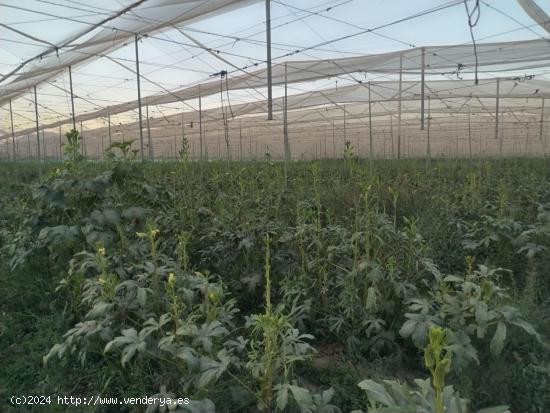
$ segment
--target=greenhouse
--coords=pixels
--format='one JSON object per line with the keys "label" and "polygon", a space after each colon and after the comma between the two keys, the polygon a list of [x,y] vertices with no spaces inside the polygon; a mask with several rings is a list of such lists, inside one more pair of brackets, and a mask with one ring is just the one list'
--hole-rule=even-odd
{"label": "greenhouse", "polygon": [[0,3],[0,174],[3,184],[0,206],[0,412],[217,412],[392,413],[540,413],[550,411],[550,70],[550,5],[542,0],[140,0],[6,0]]}

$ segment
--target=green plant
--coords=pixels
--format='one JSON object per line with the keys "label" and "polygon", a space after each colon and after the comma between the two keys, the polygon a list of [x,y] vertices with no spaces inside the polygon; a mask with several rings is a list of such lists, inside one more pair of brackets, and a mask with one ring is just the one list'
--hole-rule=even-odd
{"label": "green plant", "polygon": [[[418,347],[424,347],[429,337],[429,329],[434,324],[447,328],[448,347],[460,365],[473,360],[479,363],[478,350],[486,337],[491,337],[489,345],[490,352],[495,356],[502,352],[509,327],[517,327],[542,342],[541,338],[532,325],[523,318],[519,310],[509,304],[510,297],[505,289],[498,285],[503,273],[502,269],[491,269],[480,265],[478,270],[470,271],[464,276],[454,276],[438,277],[433,290],[424,298],[413,298],[409,300],[409,313],[404,314],[407,319],[401,328],[400,333],[403,337],[411,337]],[[475,340],[477,345],[473,345]]]}
{"label": "green plant", "polygon": [[83,157],[81,154],[81,138],[79,132],[75,129],[70,130],[72,131],[67,132],[65,136],[67,140],[67,144],[64,145],[64,152],[66,159],[66,165],[70,168],[74,168],[75,164],[83,159]]}
{"label": "green plant", "polygon": [[302,411],[310,411],[314,405],[313,398],[308,390],[296,384],[291,383],[293,364],[307,359],[312,353],[314,349],[305,341],[313,339],[311,335],[299,333],[297,329],[293,328],[292,316],[284,313],[284,306],[279,306],[273,311],[271,299],[271,270],[270,237],[266,234],[265,241],[266,248],[264,273],[265,285],[265,313],[258,315],[252,315],[247,322],[247,327],[252,328],[252,338],[250,342],[249,361],[246,366],[251,372],[253,377],[259,380],[259,389],[256,395],[259,409],[263,412],[271,413],[274,409],[283,411],[287,407],[290,394]]}
{"label": "green plant", "polygon": [[443,396],[443,392],[445,385],[445,378],[451,369],[451,354],[446,348],[447,343],[445,337],[445,330],[439,327],[431,327],[429,333],[429,340],[428,344],[424,350],[424,362],[432,376],[432,385],[435,391],[435,407],[436,413],[445,413],[445,408]]}
{"label": "green plant", "polygon": [[[469,400],[461,397],[451,386],[445,386],[445,377],[450,372],[451,362],[451,354],[446,348],[445,330],[439,327],[431,327],[429,333],[429,341],[424,350],[424,362],[431,374],[431,385],[429,380],[415,379],[415,386],[411,388],[406,384],[402,384],[396,381],[386,380],[379,382],[372,380],[364,380],[358,384],[366,393],[373,408],[368,411],[372,413],[416,412],[421,413],[467,413],[471,411]],[[486,409],[478,410],[477,413],[510,413],[507,406],[497,406]]]}

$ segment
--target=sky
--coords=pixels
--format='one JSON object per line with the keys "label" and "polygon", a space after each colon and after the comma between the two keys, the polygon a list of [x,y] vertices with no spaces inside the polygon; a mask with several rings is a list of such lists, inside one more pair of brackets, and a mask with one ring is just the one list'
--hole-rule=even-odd
{"label": "sky", "polygon": [[[416,46],[467,44],[471,42],[465,7],[461,4],[431,14],[395,24],[391,23],[425,10],[447,4],[448,0],[272,0],[272,52],[274,63],[290,60],[343,57],[403,50]],[[211,80],[211,74],[230,69],[228,65],[196,47],[185,47],[191,41],[173,28],[155,36],[165,40],[143,39],[139,45],[143,96]],[[0,5],[0,22],[41,40],[56,44],[82,29],[85,25],[68,20],[73,19],[93,23],[133,2],[126,0],[1,0]],[[220,55],[238,67],[262,62],[265,58],[265,1],[252,1],[249,5],[186,25],[183,30],[205,45],[224,52]],[[136,99],[136,74],[104,58],[79,65],[72,70],[75,94],[86,99],[75,100],[77,114]],[[515,0],[480,0],[480,20],[473,30],[477,42],[492,42],[534,39],[549,36],[531,20]],[[34,55],[47,46],[0,26],[0,73],[5,74],[26,58]],[[70,116],[70,102],[64,90],[68,89],[68,77],[66,73],[49,85],[39,85],[40,123]],[[27,94],[13,102],[16,129],[32,126],[34,116],[33,95]],[[132,43],[109,54],[134,70],[135,49]],[[259,98],[250,90],[231,93],[232,104]],[[349,38],[287,57],[283,57],[291,51],[328,42],[349,35]],[[9,121],[5,107],[0,112],[2,130],[9,130]],[[152,116],[159,116],[162,111],[181,110],[181,105],[165,108],[151,108]],[[205,102],[206,107],[219,104],[219,98],[213,97]],[[135,114],[120,115],[119,122],[131,121]],[[550,3],[538,0],[538,4],[550,14]],[[389,25],[370,33],[354,35],[366,29]],[[311,87],[326,87],[332,80],[326,80]],[[297,93],[300,88],[294,88],[290,93]],[[281,95],[281,90],[277,89],[274,95]],[[468,4],[473,8],[474,0]]]}

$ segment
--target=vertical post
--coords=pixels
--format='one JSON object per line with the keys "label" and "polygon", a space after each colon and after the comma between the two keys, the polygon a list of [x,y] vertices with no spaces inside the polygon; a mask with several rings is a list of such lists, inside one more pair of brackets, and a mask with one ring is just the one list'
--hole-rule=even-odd
{"label": "vertical post", "polygon": [[[285,163],[289,161],[290,157],[290,149],[288,135],[288,108],[287,101],[288,103],[287,82],[287,66],[285,62],[285,87],[284,91],[285,95],[284,96],[284,151]],[[286,171],[286,165],[285,168]]]}
{"label": "vertical post", "polygon": [[[15,142],[14,125],[13,120],[12,105],[12,101],[10,97],[9,103],[10,117],[11,129],[12,137],[12,141],[13,149],[12,147],[13,158],[14,162],[16,159],[16,146]],[[542,131],[542,127],[541,125],[541,129]],[[542,137],[542,132],[541,135]]]}
{"label": "vertical post", "polygon": [[85,155],[86,157],[86,148],[83,133],[83,123],[81,120],[80,125],[80,134],[82,146],[81,151],[84,157]]}
{"label": "vertical post", "polygon": [[393,115],[394,114],[390,113],[390,135],[391,141],[392,159],[396,158],[395,157],[395,147],[394,143],[393,124]]}
{"label": "vertical post", "polygon": [[182,108],[181,115],[181,148],[183,149],[185,146],[185,120],[183,116],[183,110]]}
{"label": "vertical post", "polygon": [[31,158],[31,151],[30,138],[30,134],[27,134],[27,160],[30,160]]}
{"label": "vertical post", "polygon": [[241,162],[243,160],[243,156],[242,137],[242,119],[239,119],[239,157]]}
{"label": "vertical post", "polygon": [[430,132],[431,126],[431,103],[430,96],[428,96],[428,107],[427,128],[427,153],[428,163],[430,162],[431,158],[431,136]]}
{"label": "vertical post", "polygon": [[500,136],[499,147],[500,156],[502,157],[503,155],[503,151],[504,133],[504,129],[505,111],[504,113],[503,111],[502,116],[500,116],[500,127],[499,132]]}
{"label": "vertical post", "polygon": [[268,120],[272,120],[273,118],[272,88],[272,70],[271,47],[271,10],[270,4],[271,0],[266,0],[266,31],[267,53],[267,61],[268,101]]}
{"label": "vertical post", "polygon": [[402,55],[400,55],[399,64],[399,83],[398,106],[398,128],[397,151],[397,159],[400,160],[401,156],[401,151],[402,127],[401,123],[402,117]]}
{"label": "vertical post", "polygon": [[76,120],[75,116],[74,97],[73,88],[72,75],[72,71],[71,66],[68,67],[69,71],[69,76],[70,90],[71,100],[72,114],[73,130],[76,130]]}
{"label": "vertical post", "polygon": [[141,97],[140,80],[139,57],[138,36],[139,35],[135,34],[135,45],[136,67],[137,81],[138,103],[139,122],[140,142],[140,147],[141,161],[145,160],[144,159],[144,152],[143,131],[142,116]]}
{"label": "vertical post", "polygon": [[[499,140],[499,112],[500,84],[500,80],[501,79],[497,78],[496,83],[496,100],[495,121],[495,140]],[[502,145],[501,148],[502,150]]]}
{"label": "vertical post", "polygon": [[154,160],[153,159],[154,154],[153,149],[151,137],[150,124],[149,116],[148,105],[146,105],[147,130],[148,146],[148,156],[150,160]]}
{"label": "vertical post", "polygon": [[347,136],[346,113],[346,105],[343,106],[344,114],[344,143],[347,142]]}
{"label": "vertical post", "polygon": [[109,146],[111,146],[112,142],[111,124],[111,121],[110,114],[108,111],[108,126],[109,142]]}
{"label": "vertical post", "polygon": [[422,47],[421,50],[421,130],[424,130],[425,116],[424,114],[425,110],[425,47]]}
{"label": "vertical post", "polygon": [[472,159],[472,144],[471,125],[471,109],[469,103],[468,105],[468,129],[469,149],[469,156],[470,162]]}
{"label": "vertical post", "polygon": [[[40,140],[39,131],[39,125],[38,110],[37,95],[37,91],[36,86],[35,84],[34,89],[35,116],[36,124],[36,128],[37,148],[37,157],[39,164],[41,161]],[[40,166],[39,170],[40,176],[41,174],[41,168]]]}
{"label": "vertical post", "polygon": [[63,157],[62,154],[62,135],[61,126],[59,126],[59,158],[61,161]]}
{"label": "vertical post", "polygon": [[[543,133],[544,117],[545,99],[546,98],[542,98],[542,102],[540,118],[540,123],[539,138],[541,142],[543,138]],[[10,102],[10,111],[11,109],[11,100]]]}
{"label": "vertical post", "polygon": [[45,135],[43,131],[42,138],[42,152],[44,161],[48,160],[47,159],[46,142]]}
{"label": "vertical post", "polygon": [[204,160],[203,159],[203,135],[202,114],[202,105],[201,88],[199,83],[199,134],[200,154],[200,161]]}
{"label": "vertical post", "polygon": [[104,159],[105,150],[104,145],[104,136],[102,133],[101,138],[101,159]]}
{"label": "vertical post", "polygon": [[284,135],[284,189],[287,190],[288,178],[288,166],[289,154],[288,131],[288,121],[287,102],[288,98],[287,89],[287,65],[285,62],[285,75],[284,98],[284,125],[283,129]]}
{"label": "vertical post", "polygon": [[335,130],[334,121],[332,121],[332,134],[333,152],[333,158],[336,159],[336,151],[335,134]]}
{"label": "vertical post", "polygon": [[372,168],[373,154],[373,142],[372,127],[371,104],[372,106],[371,97],[371,84],[369,81],[368,86],[368,98],[369,100],[368,105],[369,127],[369,151],[370,165]]}

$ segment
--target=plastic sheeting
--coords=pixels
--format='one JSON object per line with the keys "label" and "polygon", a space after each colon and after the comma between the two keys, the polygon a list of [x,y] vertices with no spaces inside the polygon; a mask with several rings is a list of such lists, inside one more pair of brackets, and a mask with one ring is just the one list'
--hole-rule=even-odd
{"label": "plastic sheeting", "polygon": [[[467,101],[477,102],[481,99],[493,99],[497,98],[496,89],[496,79],[482,79],[477,86],[470,80],[449,80],[429,81],[425,82],[425,100],[431,99],[433,107],[441,105],[448,110],[453,106],[452,101],[460,102],[460,106],[465,110]],[[288,97],[288,110],[292,111],[320,107],[340,106],[350,104],[369,104],[369,84],[361,83],[336,88],[326,89],[292,95]],[[550,98],[550,81],[509,77],[500,79],[500,90],[498,95],[502,102],[503,108],[507,105],[506,101],[510,100],[510,105],[515,105],[519,102],[526,102],[530,100],[539,106],[542,98]],[[260,101],[234,105],[229,109],[216,108],[202,111],[202,115],[205,122],[209,122],[222,120],[224,116],[229,117],[231,112],[236,117],[261,114],[267,112],[267,101]],[[385,103],[396,103],[398,99],[398,92],[399,84],[396,80],[370,83],[371,94],[372,112],[375,113],[391,111]],[[417,114],[420,109],[421,81],[403,81],[401,102],[416,102],[414,110]],[[75,117],[78,122],[96,119],[97,113],[93,112]],[[184,115],[190,121],[199,122],[199,112],[189,112]],[[43,129],[53,128],[66,124],[66,119],[47,125],[41,125]],[[284,103],[283,98],[276,98],[274,102],[274,108],[282,108]],[[17,136],[35,132],[35,127],[18,131]],[[458,112],[455,107],[452,112]]]}
{"label": "plastic sheeting", "polygon": [[96,58],[116,49],[133,38],[135,34],[144,34],[153,33],[177,24],[190,23],[217,13],[248,4],[255,0],[147,0],[139,3],[136,7],[131,8],[133,19],[126,19],[124,14],[96,27],[92,23],[80,33],[60,42],[57,49],[52,47],[43,51],[40,56],[23,66],[21,70],[5,80],[0,86],[0,105],[7,103],[10,98],[14,98],[27,91],[32,87],[53,78],[69,66],[74,66],[88,59]]}
{"label": "plastic sheeting", "polygon": [[[395,52],[347,58],[282,62],[273,66],[273,85],[285,85],[285,64],[287,84],[308,82],[355,73],[398,73],[401,68],[404,73],[420,74],[422,66],[422,53],[425,58],[425,71],[427,75],[452,74],[457,77],[457,81],[450,81],[433,86],[439,95],[487,95],[494,92],[481,85],[475,86],[472,80],[460,80],[461,74],[471,73],[475,64],[475,57],[471,45],[448,45],[409,49]],[[526,41],[477,44],[479,67],[485,71],[497,70],[523,70],[531,66],[536,67],[550,64],[550,41],[543,39]],[[162,93],[142,98],[142,105],[152,106],[190,100],[203,96],[219,93],[221,89],[219,79],[210,82],[179,89],[169,93]],[[249,73],[230,77],[223,84],[223,89],[236,90],[266,87],[267,81],[267,70],[261,69]],[[139,107],[136,100],[77,116],[77,121],[84,121],[130,111]],[[31,79],[42,81],[51,75],[37,72],[36,76],[19,82],[13,90],[9,84],[0,88],[1,104],[7,103],[6,97],[19,93],[30,84]],[[525,95],[532,93],[537,89],[542,93],[542,88],[533,87],[529,90],[524,86],[532,83],[520,83],[518,78],[516,90],[510,93]],[[379,86],[373,85],[373,99],[382,94],[387,99],[391,98]],[[420,94],[418,81],[411,88],[405,87],[406,94]],[[49,128],[70,122],[69,117],[66,121],[42,125],[41,128]],[[211,7],[215,4],[220,8],[222,4],[235,3],[227,0],[217,0]],[[57,70],[69,64],[65,63],[51,66]],[[472,86],[468,92],[458,90],[468,85]],[[384,85],[397,92],[397,85],[388,85]],[[106,45],[102,40],[98,45],[88,46],[92,48]],[[99,42],[103,37],[94,37],[94,42]],[[506,91],[502,88],[501,95],[505,95]],[[362,91],[360,86],[356,91]]]}

